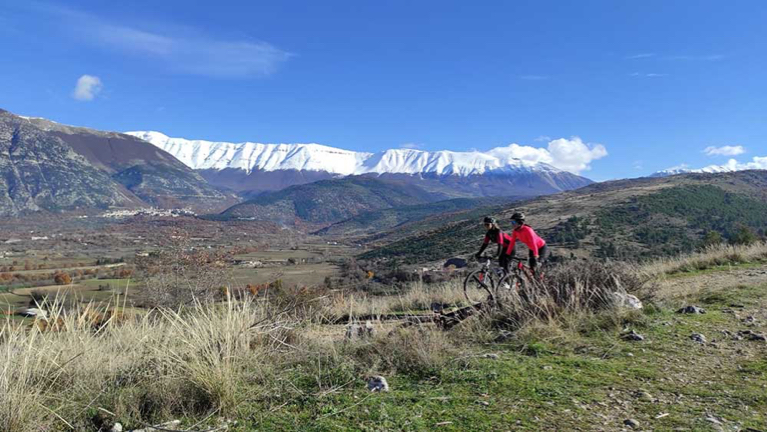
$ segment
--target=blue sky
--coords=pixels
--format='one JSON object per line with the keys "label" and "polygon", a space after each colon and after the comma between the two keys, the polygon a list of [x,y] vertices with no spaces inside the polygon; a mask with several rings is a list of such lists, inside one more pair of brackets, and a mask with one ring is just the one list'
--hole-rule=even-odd
{"label": "blue sky", "polygon": [[551,139],[579,137],[585,147],[564,148],[573,152],[603,145],[608,155],[596,152],[582,160],[578,172],[596,180],[638,176],[680,164],[697,167],[734,160],[742,164],[767,155],[767,5],[762,0],[714,1],[649,0],[515,1],[298,1],[260,2],[223,0],[215,2],[133,1],[3,2],[0,6],[0,106],[15,113],[108,130],[158,130],[172,136],[228,141],[313,142],[355,150],[373,151],[405,146],[431,150],[485,150],[514,143],[546,149]]}

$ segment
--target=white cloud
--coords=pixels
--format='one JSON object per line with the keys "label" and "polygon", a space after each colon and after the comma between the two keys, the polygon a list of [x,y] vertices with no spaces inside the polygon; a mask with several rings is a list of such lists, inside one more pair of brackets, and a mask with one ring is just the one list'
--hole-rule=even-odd
{"label": "white cloud", "polygon": [[585,144],[578,136],[570,139],[560,138],[549,142],[547,148],[541,148],[512,144],[507,147],[502,147],[491,150],[488,154],[503,159],[518,159],[534,163],[546,163],[571,173],[578,174],[591,168],[590,163],[608,155],[606,148],[600,144]]}
{"label": "white cloud", "polygon": [[767,156],[762,157],[753,157],[750,162],[740,163],[734,159],[730,159],[727,164],[723,165],[734,170],[738,170],[763,169],[767,169]]}
{"label": "white cloud", "polygon": [[739,145],[737,146],[728,146],[714,147],[716,146],[710,146],[704,149],[704,153],[709,156],[736,156],[745,153],[746,151],[744,147]]}
{"label": "white cloud", "polygon": [[624,58],[628,59],[641,59],[654,57],[657,54],[653,53],[641,53],[633,55],[631,55]]}
{"label": "white cloud", "polygon": [[590,162],[604,157],[608,154],[606,148],[600,144],[596,144],[592,145],[583,143],[579,137],[574,137],[569,140],[562,138],[549,142],[548,149],[552,155],[553,159],[552,165],[564,170],[576,173],[590,169]]}
{"label": "white cloud", "polygon": [[422,147],[422,144],[416,143],[411,143],[405,143],[400,146],[400,148],[407,149],[418,149]]}
{"label": "white cloud", "polygon": [[94,99],[102,89],[103,85],[99,77],[88,75],[82,75],[77,81],[75,88],[72,94],[72,97],[77,100],[85,101],[89,101]]}
{"label": "white cloud", "polygon": [[630,76],[644,78],[644,77],[649,78],[655,78],[668,76],[668,74],[662,73],[645,73],[633,72],[635,73],[630,74]]}
{"label": "white cloud", "polygon": [[717,61],[722,60],[726,57],[720,54],[715,54],[711,55],[681,55],[669,56],[665,58],[669,60],[694,61]]}
{"label": "white cloud", "polygon": [[676,170],[694,172],[714,173],[723,172],[727,172],[749,170],[767,170],[767,156],[762,157],[753,157],[751,161],[745,162],[740,162],[735,159],[729,159],[726,164],[718,165],[710,165],[702,168],[694,169],[690,169],[688,164],[682,164],[663,171],[672,171]]}
{"label": "white cloud", "polygon": [[188,29],[166,26],[154,31],[130,25],[111,23],[99,17],[67,8],[38,3],[36,9],[55,17],[67,31],[77,36],[85,43],[104,49],[133,56],[157,63],[147,65],[151,68],[158,64],[173,71],[189,74],[224,78],[269,76],[293,55],[266,42],[250,40],[229,40],[207,37],[198,29]]}

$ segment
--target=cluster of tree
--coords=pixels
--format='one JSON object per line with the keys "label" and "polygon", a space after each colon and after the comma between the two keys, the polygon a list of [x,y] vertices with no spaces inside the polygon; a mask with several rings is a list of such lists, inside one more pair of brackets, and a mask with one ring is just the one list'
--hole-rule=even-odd
{"label": "cluster of tree", "polygon": [[597,256],[615,258],[641,258],[690,252],[703,247],[718,243],[749,244],[765,238],[764,228],[767,224],[767,204],[750,197],[729,192],[714,186],[703,186],[690,185],[670,188],[646,196],[634,197],[627,203],[598,211],[595,220],[597,239],[603,239],[598,245]]}
{"label": "cluster of tree", "polygon": [[[474,220],[470,220],[441,227],[436,230],[405,238],[361,255],[360,258],[367,260],[383,260],[392,261],[402,264],[414,264],[431,261],[438,257],[453,256],[460,254],[467,254],[471,251],[476,251],[478,244],[485,232],[483,228]],[[471,238],[471,242],[466,241]]]}
{"label": "cluster of tree", "polygon": [[584,239],[593,232],[589,225],[589,220],[586,218],[580,218],[576,216],[572,216],[565,221],[560,223],[553,228],[542,232],[545,238],[553,244],[576,248],[580,248],[580,241]]}

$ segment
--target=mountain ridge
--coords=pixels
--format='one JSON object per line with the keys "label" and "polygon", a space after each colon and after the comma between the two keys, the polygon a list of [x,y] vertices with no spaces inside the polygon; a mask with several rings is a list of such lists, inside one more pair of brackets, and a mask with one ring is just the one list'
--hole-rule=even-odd
{"label": "mountain ridge", "polygon": [[267,191],[279,190],[285,187],[353,175],[381,176],[407,182],[440,193],[452,193],[452,197],[513,196],[533,196],[573,189],[594,183],[588,179],[542,162],[533,162],[511,157],[508,148],[500,147],[487,152],[425,151],[409,149],[391,149],[376,153],[357,152],[316,144],[267,144],[247,142],[234,143],[172,138],[158,132],[135,131],[127,133],[147,141],[172,154],[214,185],[251,195]]}
{"label": "mountain ridge", "polygon": [[231,168],[242,169],[249,173],[254,170],[274,171],[279,170],[322,171],[340,175],[385,174],[426,174],[467,176],[488,173],[503,173],[519,171],[545,171],[559,173],[564,171],[549,164],[539,162],[535,163],[502,155],[502,147],[485,152],[474,151],[464,152],[444,150],[431,152],[413,149],[390,149],[375,153],[351,151],[314,143],[278,144],[269,144],[250,142],[233,143],[173,138],[156,131],[131,131],[125,133],[147,141],[172,154],[192,169],[222,169]]}
{"label": "mountain ridge", "polygon": [[[4,151],[0,153],[0,194],[4,195],[4,205],[0,205],[0,214],[15,215],[28,211],[100,208],[115,206],[152,206],[164,208],[190,207],[199,211],[219,211],[236,202],[234,196],[223,193],[207,183],[201,176],[168,153],[147,142],[126,134],[65,125],[41,118],[19,116],[0,109],[0,126],[4,131],[0,144]],[[58,177],[58,182],[47,181]],[[67,192],[72,195],[65,199]]]}
{"label": "mountain ridge", "polygon": [[298,226],[313,229],[318,229],[339,221],[348,219],[365,212],[417,203],[426,203],[438,201],[447,197],[432,193],[410,184],[386,181],[366,176],[348,176],[338,179],[330,179],[302,185],[295,185],[279,191],[265,193],[245,202],[233,206],[215,217],[225,219],[266,220],[290,226]]}

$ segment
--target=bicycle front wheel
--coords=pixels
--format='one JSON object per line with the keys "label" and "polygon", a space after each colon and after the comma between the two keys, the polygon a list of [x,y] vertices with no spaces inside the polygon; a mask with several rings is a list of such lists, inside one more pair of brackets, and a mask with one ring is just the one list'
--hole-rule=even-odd
{"label": "bicycle front wheel", "polygon": [[471,305],[475,305],[484,301],[493,299],[493,293],[495,289],[495,284],[493,278],[490,273],[482,270],[476,270],[467,276],[464,282],[464,294],[467,300]]}

